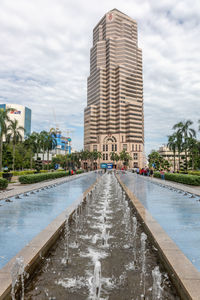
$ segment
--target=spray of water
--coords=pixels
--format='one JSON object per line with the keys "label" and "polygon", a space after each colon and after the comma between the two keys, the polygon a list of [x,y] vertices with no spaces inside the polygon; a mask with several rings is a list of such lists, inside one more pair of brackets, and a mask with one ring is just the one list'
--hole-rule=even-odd
{"label": "spray of water", "polygon": [[101,285],[101,265],[100,261],[96,261],[94,269],[93,286],[93,300],[98,300],[100,299]]}
{"label": "spray of water", "polygon": [[141,281],[140,283],[142,287],[143,285],[143,292],[142,299],[144,299],[145,295],[145,285],[146,269],[146,241],[147,237],[145,233],[142,233],[141,236]]}
{"label": "spray of water", "polygon": [[161,287],[162,281],[162,275],[159,269],[159,266],[156,266],[152,271],[153,283],[152,294],[152,298],[153,300],[157,300],[162,299],[162,285]]}
{"label": "spray of water", "polygon": [[21,281],[21,300],[24,300],[24,261],[23,257],[18,257],[20,258],[16,258],[16,260],[13,266],[11,271],[12,285],[11,294],[12,300],[15,300],[15,289],[17,286],[19,290],[20,283]]}

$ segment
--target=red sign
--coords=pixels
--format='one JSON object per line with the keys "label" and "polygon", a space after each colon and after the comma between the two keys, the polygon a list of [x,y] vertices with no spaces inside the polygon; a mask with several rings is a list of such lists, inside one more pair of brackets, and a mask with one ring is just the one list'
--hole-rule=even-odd
{"label": "red sign", "polygon": [[113,18],[113,14],[111,12],[108,16],[109,21],[111,21]]}

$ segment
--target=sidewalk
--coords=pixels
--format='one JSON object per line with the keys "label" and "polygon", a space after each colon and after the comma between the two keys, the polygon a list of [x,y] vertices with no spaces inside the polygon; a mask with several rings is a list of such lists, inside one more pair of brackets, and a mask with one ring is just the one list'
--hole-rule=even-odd
{"label": "sidewalk", "polygon": [[152,178],[144,176],[143,176],[145,179],[150,180],[154,182],[155,182],[168,186],[178,189],[185,191],[183,192],[188,192],[200,196],[200,186],[193,186],[184,184],[171,181],[159,179],[160,178]]}
{"label": "sidewalk", "polygon": [[9,184],[6,190],[1,190],[0,193],[0,200],[3,200],[17,195],[25,193],[31,191],[46,187],[46,186],[53,185],[69,181],[77,178],[81,176],[83,176],[88,173],[84,173],[76,175],[63,177],[46,181],[36,183],[32,184],[27,184],[13,183]]}

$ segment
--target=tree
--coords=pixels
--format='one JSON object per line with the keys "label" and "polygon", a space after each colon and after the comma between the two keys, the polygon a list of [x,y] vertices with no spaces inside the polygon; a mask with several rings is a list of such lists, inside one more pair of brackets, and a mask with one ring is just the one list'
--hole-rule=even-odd
{"label": "tree", "polygon": [[50,150],[56,149],[55,148],[57,144],[56,135],[54,132],[50,132],[48,133],[47,133],[45,141],[46,144],[45,147],[47,151],[47,155],[48,167],[47,167],[49,171],[49,154]]}
{"label": "tree", "polygon": [[176,146],[177,148],[176,139],[176,135],[175,133],[170,136],[168,136],[168,143],[167,145],[169,149],[173,152],[174,160],[174,172],[176,172]]}
{"label": "tree", "polygon": [[150,154],[148,155],[149,165],[151,168],[153,165],[156,170],[160,170],[161,164],[162,164],[164,159],[163,158],[157,151],[153,150],[152,150]]}
{"label": "tree", "polygon": [[42,169],[44,169],[44,156],[47,149],[47,138],[48,132],[43,130],[43,131],[40,132],[39,141],[40,139],[40,144],[42,152],[43,157],[42,160]]}
{"label": "tree", "polygon": [[8,142],[12,142],[13,148],[13,164],[12,169],[15,170],[15,154],[16,144],[21,141],[22,141],[22,136],[21,132],[25,131],[24,127],[20,126],[18,120],[14,119],[16,120],[10,120],[10,123],[7,129],[8,133],[6,138]]}
{"label": "tree", "polygon": [[128,153],[129,152],[127,152],[124,150],[120,152],[120,159],[123,163],[124,166],[128,166],[129,165],[129,161],[133,159],[132,158]]}
{"label": "tree", "polygon": [[2,162],[3,146],[3,136],[6,135],[7,131],[7,127],[6,123],[11,121],[10,120],[10,119],[8,115],[11,110],[14,110],[11,108],[7,109],[0,109],[0,171],[2,171]]}
{"label": "tree", "polygon": [[[38,148],[37,143],[37,135],[34,133],[32,133],[32,134],[28,136],[29,137],[25,140],[24,144],[25,148],[29,150],[30,152],[30,167],[32,170],[33,161],[33,157],[35,153],[36,153]],[[36,158],[37,160],[37,157]]]}
{"label": "tree", "polygon": [[82,150],[80,153],[80,158],[82,162],[83,160],[84,164],[84,169],[85,167],[86,162],[89,158],[89,156],[90,152],[87,150]]}
{"label": "tree", "polygon": [[110,158],[113,162],[114,165],[116,161],[117,163],[120,159],[119,155],[115,152],[110,152]]}
{"label": "tree", "polygon": [[188,139],[187,137],[186,143],[187,141],[187,146],[188,152],[190,156],[191,160],[191,166],[193,170],[198,168],[198,162],[200,154],[200,148],[199,143],[195,138],[189,137]]}
{"label": "tree", "polygon": [[196,137],[196,133],[194,129],[189,127],[194,123],[190,120],[188,120],[184,122],[180,122],[174,125],[173,128],[175,131],[177,128],[177,132],[182,136],[183,142],[183,149],[185,152],[185,168],[187,172],[188,166],[188,150],[187,145],[188,147],[187,138],[191,137]]}
{"label": "tree", "polygon": [[101,152],[95,150],[90,153],[92,157],[93,161],[96,161],[101,158],[102,155]]}

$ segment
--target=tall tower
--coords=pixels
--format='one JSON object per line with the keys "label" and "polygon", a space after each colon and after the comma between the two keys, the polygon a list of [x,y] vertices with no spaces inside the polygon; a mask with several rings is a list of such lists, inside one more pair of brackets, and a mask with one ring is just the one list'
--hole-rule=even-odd
{"label": "tall tower", "polygon": [[144,133],[143,95],[142,56],[142,50],[138,48],[137,27],[137,22],[116,9],[113,9],[105,15],[96,26],[93,31],[93,45],[90,52],[90,74],[88,78],[87,105],[84,111],[84,148],[90,151],[96,150],[102,152],[102,157],[101,162],[111,162],[110,153],[114,151],[119,154],[122,150],[126,150],[131,156],[133,160],[130,163],[131,167],[143,167]]}

